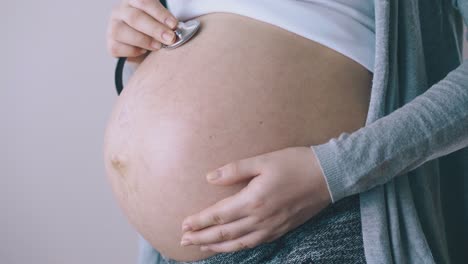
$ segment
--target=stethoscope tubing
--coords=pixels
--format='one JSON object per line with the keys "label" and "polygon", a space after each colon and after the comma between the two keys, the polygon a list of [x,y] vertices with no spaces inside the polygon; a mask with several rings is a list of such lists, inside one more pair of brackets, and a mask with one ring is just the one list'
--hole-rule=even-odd
{"label": "stethoscope tubing", "polygon": [[116,64],[114,80],[117,93],[119,96],[123,89],[123,71],[127,57],[121,57],[119,58],[118,59],[117,64]]}

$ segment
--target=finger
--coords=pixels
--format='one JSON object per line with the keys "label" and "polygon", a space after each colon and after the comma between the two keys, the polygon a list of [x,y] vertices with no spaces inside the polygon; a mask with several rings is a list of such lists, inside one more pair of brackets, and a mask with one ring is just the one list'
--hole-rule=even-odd
{"label": "finger", "polygon": [[268,234],[265,230],[259,230],[252,232],[245,235],[236,239],[232,240],[225,241],[218,243],[200,246],[201,251],[209,250],[217,252],[233,252],[253,248],[263,243]]}
{"label": "finger", "polygon": [[149,50],[157,50],[161,48],[161,43],[155,40],[151,37],[134,29],[125,23],[121,21],[114,21],[112,27],[110,34],[110,38],[111,38],[117,41],[128,45],[135,46]]}
{"label": "finger", "polygon": [[142,55],[148,50],[122,43],[112,40],[111,39],[108,43],[108,50],[111,56],[116,57],[136,57]]}
{"label": "finger", "polygon": [[199,231],[190,232],[186,232],[181,239],[181,245],[185,246],[188,245],[192,245],[211,244],[229,240],[235,239],[253,231],[255,228],[255,222],[254,218],[250,217],[245,217],[223,225],[217,225],[203,229]]}
{"label": "finger", "polygon": [[138,65],[148,56],[149,52],[148,50],[147,52],[139,56],[134,57],[128,56],[130,57],[127,57],[126,61],[130,63],[134,63],[134,64]]}
{"label": "finger", "polygon": [[170,29],[174,29],[177,25],[178,21],[176,17],[171,14],[159,1],[151,0],[130,0],[128,5],[142,10],[158,21],[167,25]]}
{"label": "finger", "polygon": [[160,23],[153,18],[149,15],[142,11],[136,8],[128,6],[124,6],[122,12],[120,12],[122,20],[131,27],[145,34],[150,36],[159,41],[168,45],[173,43],[175,39],[175,33],[170,29],[166,26]]}
{"label": "finger", "polygon": [[263,157],[257,156],[248,158],[235,161],[225,165],[212,172],[208,173],[206,177],[208,181],[218,184],[227,185],[236,183],[247,180],[259,175],[261,172]]}
{"label": "finger", "polygon": [[247,203],[243,197],[237,193],[218,202],[212,206],[203,210],[199,213],[188,217],[183,221],[182,226],[182,232],[199,230],[213,225],[220,225],[228,223],[239,219],[247,216],[245,208]]}

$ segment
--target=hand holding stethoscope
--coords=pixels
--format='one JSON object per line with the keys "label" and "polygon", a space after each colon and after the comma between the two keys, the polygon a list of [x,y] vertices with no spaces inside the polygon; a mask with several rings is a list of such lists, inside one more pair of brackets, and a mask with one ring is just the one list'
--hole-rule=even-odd
{"label": "hand holding stethoscope", "polygon": [[127,57],[131,60],[137,60],[144,56],[147,51],[155,51],[161,49],[164,45],[169,45],[175,42],[176,36],[173,30],[177,27],[178,21],[159,1],[149,1],[123,0],[119,5],[115,6],[111,14],[107,32],[107,48],[110,54],[114,57]]}
{"label": "hand holding stethoscope", "polygon": [[191,20],[184,23],[179,21],[158,1],[152,1],[124,0],[114,8],[111,15],[107,33],[107,47],[110,54],[114,57],[119,58],[115,74],[115,83],[118,95],[123,90],[122,75],[125,60],[136,62],[141,62],[146,56],[148,51],[155,51],[165,47],[169,49],[178,47],[186,42],[196,33],[200,26],[199,20]]}

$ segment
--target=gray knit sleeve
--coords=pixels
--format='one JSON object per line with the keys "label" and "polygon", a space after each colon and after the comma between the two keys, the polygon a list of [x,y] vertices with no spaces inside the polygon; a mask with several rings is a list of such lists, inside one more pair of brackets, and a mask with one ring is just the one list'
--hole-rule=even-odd
{"label": "gray knit sleeve", "polygon": [[468,59],[462,64],[451,72],[442,80],[431,87],[425,92],[400,108],[368,125],[357,130],[352,133],[343,133],[323,144],[310,146],[316,154],[326,179],[333,203],[347,196],[365,191],[377,185],[385,183],[395,176],[410,171],[426,162],[468,146]]}

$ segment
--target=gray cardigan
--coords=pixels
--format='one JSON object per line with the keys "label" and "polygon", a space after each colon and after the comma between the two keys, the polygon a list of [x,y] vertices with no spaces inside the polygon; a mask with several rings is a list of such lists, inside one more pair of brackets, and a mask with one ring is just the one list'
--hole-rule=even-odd
{"label": "gray cardigan", "polygon": [[310,146],[317,155],[327,181],[330,193],[334,202],[353,194],[360,193],[362,228],[366,259],[368,263],[468,263],[468,60],[462,63],[462,17],[468,24],[468,0],[375,0],[376,33],[376,57],[369,111],[365,127],[350,134],[344,133],[323,144]]}
{"label": "gray cardigan", "polygon": [[[353,194],[360,193],[362,227],[365,255],[368,263],[468,263],[468,61],[462,62],[462,14],[468,24],[468,0],[375,0],[376,38],[375,65],[369,110],[365,127],[350,134],[344,133],[322,144],[309,146],[316,153],[327,181],[330,193],[334,202]],[[139,264],[156,263],[160,255],[140,236]]]}

